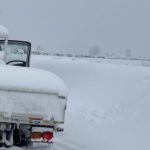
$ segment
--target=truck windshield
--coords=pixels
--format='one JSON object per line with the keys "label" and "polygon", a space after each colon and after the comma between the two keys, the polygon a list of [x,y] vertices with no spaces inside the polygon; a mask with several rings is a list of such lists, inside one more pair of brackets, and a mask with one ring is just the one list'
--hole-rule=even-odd
{"label": "truck windshield", "polygon": [[[30,54],[30,50],[31,46],[29,42],[19,41],[9,40],[8,43],[7,47],[5,51],[5,60],[6,64],[16,65],[21,66],[28,66],[29,64]],[[0,43],[0,51],[4,50],[4,40],[3,43],[1,40]]]}

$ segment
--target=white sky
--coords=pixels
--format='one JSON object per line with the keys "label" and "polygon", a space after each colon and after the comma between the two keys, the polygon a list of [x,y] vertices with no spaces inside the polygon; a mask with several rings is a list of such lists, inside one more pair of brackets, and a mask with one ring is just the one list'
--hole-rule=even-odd
{"label": "white sky", "polygon": [[136,55],[141,55],[150,56],[150,0],[0,0],[0,24],[4,25],[8,28],[12,38],[18,39],[27,40],[32,42],[34,47],[38,45],[50,51],[55,50],[85,51],[87,50],[95,45],[99,45],[102,51],[110,51],[114,52],[119,53],[123,52],[126,48],[131,48]]}

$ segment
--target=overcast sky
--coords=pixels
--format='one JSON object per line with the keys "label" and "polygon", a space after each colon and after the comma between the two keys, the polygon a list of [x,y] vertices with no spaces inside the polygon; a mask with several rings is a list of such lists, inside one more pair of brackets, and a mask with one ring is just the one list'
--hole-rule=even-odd
{"label": "overcast sky", "polygon": [[126,48],[131,48],[134,52],[134,54],[141,55],[150,55],[150,0],[0,0],[0,24],[5,25],[8,29],[10,33],[11,38],[26,40],[31,41],[36,48],[38,44],[45,49],[50,50],[60,50],[81,51],[85,51],[94,46],[97,45],[101,48],[102,51],[110,51],[114,52],[119,53],[123,52]]}

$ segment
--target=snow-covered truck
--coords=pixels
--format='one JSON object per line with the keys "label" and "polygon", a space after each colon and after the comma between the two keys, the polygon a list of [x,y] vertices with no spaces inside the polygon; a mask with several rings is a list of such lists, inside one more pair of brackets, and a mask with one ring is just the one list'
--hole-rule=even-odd
{"label": "snow-covered truck", "polygon": [[[0,75],[0,146],[13,146],[11,145],[20,146],[28,146],[35,142],[53,143],[53,137],[55,132],[64,130],[59,126],[64,123],[65,114],[67,102],[67,91],[66,86],[60,78],[54,74],[50,72],[38,69],[30,68],[30,56],[31,46],[30,42],[22,41],[8,40],[8,31],[4,26],[0,26]],[[17,67],[21,65],[23,67]]]}

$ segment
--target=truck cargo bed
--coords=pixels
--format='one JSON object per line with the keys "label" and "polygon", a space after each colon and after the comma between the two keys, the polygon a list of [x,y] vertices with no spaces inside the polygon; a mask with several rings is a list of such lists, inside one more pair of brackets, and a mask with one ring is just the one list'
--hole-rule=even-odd
{"label": "truck cargo bed", "polygon": [[51,94],[39,93],[24,92],[16,91],[12,91],[0,90],[0,121],[3,122],[8,122],[32,124],[38,124],[49,125],[55,123],[63,123],[64,121],[65,112],[66,106],[66,99],[63,98],[56,95]]}

